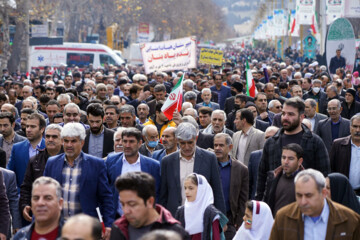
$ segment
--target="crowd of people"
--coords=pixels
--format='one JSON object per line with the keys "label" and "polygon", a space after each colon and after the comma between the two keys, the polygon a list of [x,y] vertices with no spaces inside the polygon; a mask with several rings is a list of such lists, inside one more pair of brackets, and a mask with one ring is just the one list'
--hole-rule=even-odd
{"label": "crowd of people", "polygon": [[[360,101],[359,74],[336,66],[336,71],[331,73],[316,61],[310,62],[297,61],[299,56],[286,57],[284,61],[273,56],[274,52],[260,49],[247,49],[241,52],[227,51],[223,66],[200,65],[195,70],[145,73],[143,67],[127,65],[115,66],[106,64],[97,70],[90,65],[85,69],[69,68],[63,64],[54,71],[48,67],[36,69],[27,76],[19,73],[10,74],[4,68],[0,89],[0,239],[73,239],[190,239],[194,240],[223,239],[360,239]],[[175,110],[171,120],[161,110],[176,83],[183,78],[183,100],[181,111]],[[255,97],[247,94],[245,65],[248,60],[257,91]]]}

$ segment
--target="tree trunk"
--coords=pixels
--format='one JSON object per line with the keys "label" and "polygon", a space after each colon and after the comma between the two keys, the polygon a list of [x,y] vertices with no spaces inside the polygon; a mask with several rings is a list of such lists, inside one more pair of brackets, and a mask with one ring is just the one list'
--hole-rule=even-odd
{"label": "tree trunk", "polygon": [[0,11],[2,24],[3,34],[3,38],[1,43],[0,44],[1,48],[0,59],[0,69],[3,69],[7,67],[7,63],[11,54],[10,53],[10,42],[9,23],[9,16],[8,14],[11,8],[4,2],[3,2],[4,6]]}
{"label": "tree trunk", "polygon": [[10,73],[15,71],[19,69],[22,72],[28,72],[29,50],[29,9],[29,0],[17,0],[16,3],[17,8],[16,10],[17,14],[16,21],[16,30],[13,42],[11,56],[8,62],[8,68]]}

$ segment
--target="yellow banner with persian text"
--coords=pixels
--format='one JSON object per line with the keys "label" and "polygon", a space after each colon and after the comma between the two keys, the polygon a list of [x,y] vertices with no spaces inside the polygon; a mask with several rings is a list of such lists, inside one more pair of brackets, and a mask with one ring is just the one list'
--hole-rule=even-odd
{"label": "yellow banner with persian text", "polygon": [[222,65],[223,55],[223,51],[219,50],[204,48],[202,48],[200,52],[200,54],[199,63],[217,65],[215,66],[220,66]]}

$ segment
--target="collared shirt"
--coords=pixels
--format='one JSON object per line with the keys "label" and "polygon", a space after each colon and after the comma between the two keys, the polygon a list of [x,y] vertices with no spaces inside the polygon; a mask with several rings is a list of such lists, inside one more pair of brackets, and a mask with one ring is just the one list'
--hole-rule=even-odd
{"label": "collared shirt", "polygon": [[144,123],[141,122],[139,118],[135,118],[137,119],[135,120],[136,124],[142,125],[149,121],[149,120],[147,117]]}
{"label": "collared shirt", "polygon": [[[136,162],[131,164],[126,160],[125,155],[126,154],[123,154],[122,163],[123,163],[122,170],[121,174],[124,174],[128,172],[137,172],[141,171],[140,156],[140,152],[138,158],[136,161]],[[123,215],[122,204],[121,206],[120,197],[119,199],[117,211],[121,217]]]}
{"label": "collared shirt", "polygon": [[242,131],[241,134],[238,146],[237,155],[237,160],[238,160],[242,163],[244,163],[244,158],[246,149],[245,148],[248,140],[248,136],[249,132],[250,131],[252,127],[250,127],[246,133]]}
{"label": "collared shirt", "polygon": [[36,147],[37,148],[33,149],[31,144],[29,144],[29,159],[36,155],[37,155],[38,151],[38,147],[39,149],[41,145],[41,140]]}
{"label": "collared shirt", "polygon": [[326,235],[328,220],[330,212],[326,199],[324,199],[324,204],[323,209],[320,216],[316,219],[302,214],[302,216],[304,223],[304,240],[318,240],[325,239]]}
{"label": "collared shirt", "polygon": [[226,162],[218,162],[219,172],[220,170],[220,175],[223,191],[224,198],[226,207],[226,211],[228,212],[231,210],[230,207],[229,197],[230,193],[230,189],[231,171],[231,167],[232,163],[229,156],[228,161]]}
{"label": "collared shirt", "polygon": [[88,152],[89,154],[97,157],[102,158],[104,141],[104,127],[102,131],[100,134],[96,135],[90,132],[89,141],[89,147]]}
{"label": "collared shirt", "polygon": [[212,108],[212,105],[210,101],[209,104],[206,104],[204,101],[202,105],[208,107]]}
{"label": "collared shirt", "polygon": [[140,153],[137,155],[139,155],[137,160],[136,162],[131,164],[126,160],[125,155],[124,153],[123,155],[122,163],[123,161],[123,163],[121,175],[122,174],[129,172],[141,171],[140,157]]}
{"label": "collared shirt", "polygon": [[311,131],[314,131],[315,123],[316,123],[315,119],[315,115],[313,118],[307,118],[311,123]]}
{"label": "collared shirt", "polygon": [[14,145],[15,133],[14,134],[14,135],[11,141],[9,142],[8,143],[4,137],[3,138],[3,145],[2,147],[3,149],[6,153],[6,165],[8,164],[12,149],[13,145]]}
{"label": "collared shirt", "polygon": [[349,175],[349,181],[354,190],[360,187],[360,173],[359,175],[360,169],[360,147],[356,146],[351,139],[351,157]]}
{"label": "collared shirt", "polygon": [[81,153],[74,161],[73,166],[70,166],[65,156],[64,164],[62,171],[62,175],[64,180],[62,184],[63,198],[64,199],[63,204],[63,209],[64,219],[66,220],[70,217],[82,212],[81,211],[80,198],[79,193],[80,189],[79,182],[81,174],[80,164],[82,160]]}
{"label": "collared shirt", "polygon": [[181,154],[181,149],[179,153],[180,157],[180,176],[181,190],[182,202],[182,206],[185,202],[185,201],[186,195],[185,197],[184,182],[185,178],[194,171],[195,151],[194,154],[190,160],[185,159]]}

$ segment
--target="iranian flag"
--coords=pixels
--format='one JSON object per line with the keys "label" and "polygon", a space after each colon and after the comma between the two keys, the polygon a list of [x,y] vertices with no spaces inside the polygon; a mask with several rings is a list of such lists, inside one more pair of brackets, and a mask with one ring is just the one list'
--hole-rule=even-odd
{"label": "iranian flag", "polygon": [[251,71],[249,67],[248,61],[246,59],[246,92],[248,96],[255,97],[257,90],[256,92],[255,82],[252,75]]}
{"label": "iranian flag", "polygon": [[183,80],[185,73],[183,73],[183,74],[177,83],[172,90],[161,109],[161,110],[168,119],[170,120],[173,118],[173,114],[176,108],[179,113],[181,110],[183,94],[183,85],[182,87]]}
{"label": "iranian flag", "polygon": [[312,17],[312,21],[311,28],[313,32],[314,35],[318,33],[319,32],[318,27],[317,14],[315,11],[315,13]]}

